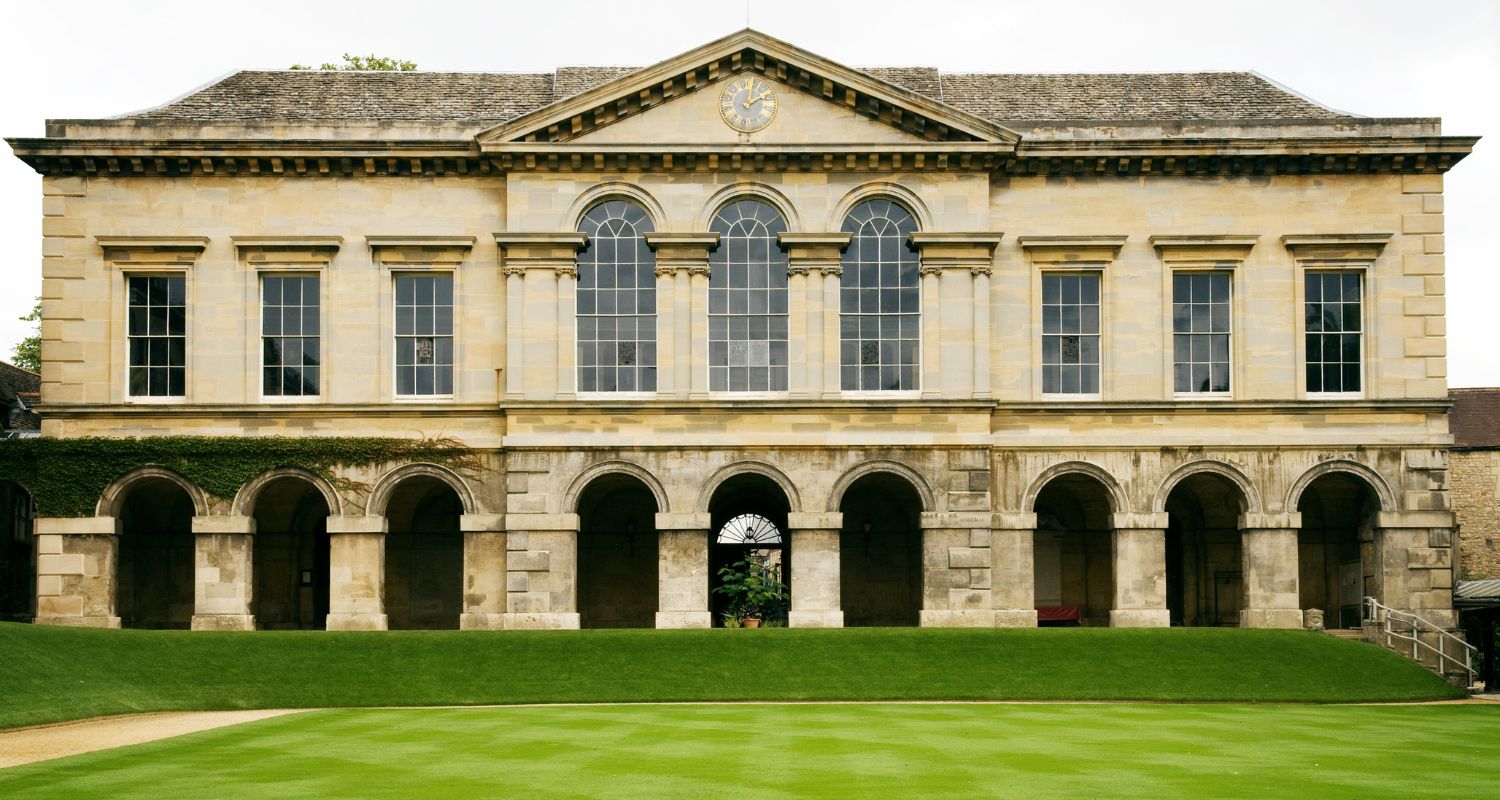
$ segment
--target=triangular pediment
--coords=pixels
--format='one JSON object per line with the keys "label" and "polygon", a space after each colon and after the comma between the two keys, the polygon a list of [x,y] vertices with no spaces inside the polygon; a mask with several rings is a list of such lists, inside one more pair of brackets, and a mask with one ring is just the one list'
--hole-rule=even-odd
{"label": "triangular pediment", "polygon": [[[535,145],[706,144],[762,144],[783,146],[862,145],[873,147],[931,144],[1014,147],[1021,137],[1013,131],[860,71],[836,63],[766,35],[747,29],[660,63],[623,76],[480,133],[477,140],[482,150],[494,152]],[[725,82],[746,74],[761,78],[776,91],[781,102],[777,120],[746,137],[719,120],[718,93]]]}

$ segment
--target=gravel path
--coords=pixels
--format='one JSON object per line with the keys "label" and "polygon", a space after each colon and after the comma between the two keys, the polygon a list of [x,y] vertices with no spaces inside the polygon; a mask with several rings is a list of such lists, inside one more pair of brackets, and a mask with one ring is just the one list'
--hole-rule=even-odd
{"label": "gravel path", "polygon": [[122,715],[0,731],[0,768],[15,766],[98,750],[137,744],[225,726],[238,724],[298,712],[291,710],[244,710],[204,712],[168,712]]}

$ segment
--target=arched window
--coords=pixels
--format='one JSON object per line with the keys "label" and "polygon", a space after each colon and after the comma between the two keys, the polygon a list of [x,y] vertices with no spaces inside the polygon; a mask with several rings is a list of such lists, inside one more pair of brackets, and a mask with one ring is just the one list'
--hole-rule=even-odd
{"label": "arched window", "polygon": [[709,228],[720,235],[720,244],[710,256],[709,307],[709,390],[721,392],[762,391],[778,392],[787,390],[787,312],[788,260],[776,237],[787,229],[784,221],[775,208],[759,200],[745,199],[728,204],[715,215]]}
{"label": "arched window", "polygon": [[872,199],[857,204],[845,219],[842,230],[852,234],[852,240],[842,257],[841,302],[841,388],[846,391],[912,390],[919,389],[920,361],[920,305],[918,252],[907,239],[917,229],[916,220],[907,209],[888,199]]}
{"label": "arched window", "polygon": [[626,200],[607,200],[590,208],[580,221],[578,229],[589,237],[586,248],[578,255],[577,326],[578,389],[583,392],[656,391],[656,315],[655,256],[642,237],[655,229],[643,208]]}

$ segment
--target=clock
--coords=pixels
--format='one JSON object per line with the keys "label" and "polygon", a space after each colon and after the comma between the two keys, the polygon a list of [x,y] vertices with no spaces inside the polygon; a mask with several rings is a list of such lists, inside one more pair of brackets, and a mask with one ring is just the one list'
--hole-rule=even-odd
{"label": "clock", "polygon": [[769,125],[777,113],[778,103],[772,87],[764,80],[751,76],[745,76],[734,80],[722,90],[720,98],[720,113],[726,124],[738,131],[748,133],[759,131]]}

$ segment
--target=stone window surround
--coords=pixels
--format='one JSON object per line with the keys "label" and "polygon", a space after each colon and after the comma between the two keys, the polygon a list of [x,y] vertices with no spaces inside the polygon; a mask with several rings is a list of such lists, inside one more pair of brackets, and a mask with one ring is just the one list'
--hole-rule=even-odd
{"label": "stone window surround", "polygon": [[[1179,401],[1231,401],[1243,395],[1242,388],[1245,384],[1247,359],[1242,351],[1244,340],[1238,329],[1241,320],[1245,318],[1245,298],[1237,277],[1240,268],[1259,239],[1257,234],[1214,234],[1210,235],[1154,235],[1149,240],[1162,262],[1163,332],[1162,358],[1164,396]],[[1175,391],[1172,304],[1172,280],[1178,272],[1229,272],[1230,280],[1230,300],[1229,365],[1230,387],[1229,392],[1179,392]]]}
{"label": "stone window surround", "polygon": [[[1378,327],[1372,324],[1371,302],[1378,290],[1375,264],[1393,234],[1376,232],[1285,235],[1280,239],[1295,263],[1293,286],[1295,314],[1294,350],[1298,372],[1296,393],[1298,399],[1323,399],[1338,400],[1361,399],[1372,395],[1370,387],[1378,379],[1378,363],[1369,356],[1378,351]],[[1357,272],[1362,275],[1362,316],[1361,391],[1340,393],[1308,393],[1305,375],[1306,356],[1305,281],[1307,271]]]}
{"label": "stone window surround", "polygon": [[[1113,271],[1107,268],[1115,261],[1128,236],[1022,236],[1017,239],[1031,264],[1030,315],[1030,341],[1035,347],[1032,363],[1033,397],[1048,402],[1098,401],[1108,397],[1112,343],[1112,315],[1108,300],[1113,294]],[[1099,392],[1090,394],[1051,394],[1043,392],[1042,335],[1042,287],[1044,274],[1069,272],[1096,274],[1100,280]]]}
{"label": "stone window surround", "polygon": [[[105,263],[111,266],[111,297],[119,299],[112,303],[111,338],[116,344],[120,360],[121,382],[110,390],[118,402],[147,405],[175,405],[192,403],[193,394],[193,335],[195,298],[194,293],[193,269],[209,243],[208,237],[190,236],[96,236],[96,241],[103,251]],[[181,275],[185,278],[185,350],[184,393],[179,396],[134,396],[129,394],[128,278],[162,274]]]}
{"label": "stone window surround", "polygon": [[[379,235],[366,237],[373,263],[381,270],[378,329],[387,334],[379,336],[377,374],[389,376],[388,382],[381,382],[382,402],[401,403],[452,403],[460,392],[461,354],[464,345],[461,325],[462,266],[468,259],[476,237],[466,236]],[[449,273],[453,280],[453,392],[448,394],[420,395],[402,395],[397,393],[395,360],[395,277],[399,274],[434,274]]]}
{"label": "stone window surround", "polygon": [[[231,240],[239,262],[252,276],[246,287],[247,309],[254,309],[254,314],[247,314],[246,333],[246,363],[256,365],[256,374],[251,378],[246,392],[247,400],[264,404],[314,404],[324,402],[335,371],[327,358],[327,339],[330,297],[326,270],[342,244],[341,236],[232,236]],[[320,349],[320,376],[319,393],[315,395],[264,395],[259,369],[262,364],[261,303],[261,278],[267,275],[315,275],[319,276],[320,326],[318,337],[323,345]]]}

